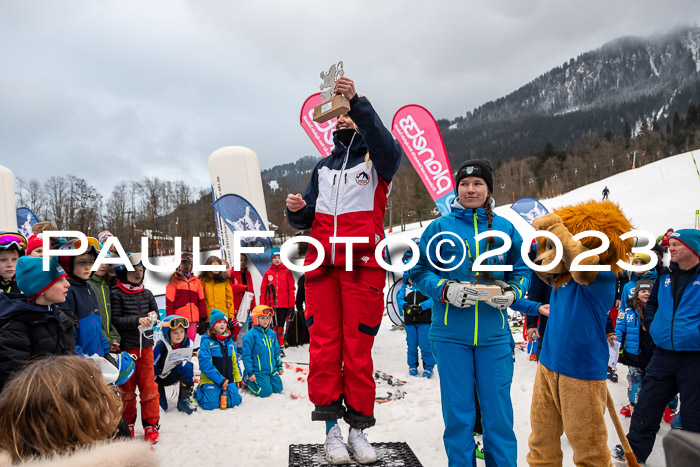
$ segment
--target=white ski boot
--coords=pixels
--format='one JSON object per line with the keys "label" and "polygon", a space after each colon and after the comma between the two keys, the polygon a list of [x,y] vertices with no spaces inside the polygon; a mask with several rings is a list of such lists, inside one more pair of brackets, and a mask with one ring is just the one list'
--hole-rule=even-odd
{"label": "white ski boot", "polygon": [[336,423],[328,433],[324,446],[325,450],[325,458],[328,463],[332,465],[345,464],[349,464],[351,461],[350,456],[344,442],[340,427]]}
{"label": "white ski boot", "polygon": [[348,450],[353,454],[354,460],[360,464],[370,464],[377,461],[377,456],[375,450],[367,440],[366,435],[363,431],[357,429],[351,428],[347,444]]}

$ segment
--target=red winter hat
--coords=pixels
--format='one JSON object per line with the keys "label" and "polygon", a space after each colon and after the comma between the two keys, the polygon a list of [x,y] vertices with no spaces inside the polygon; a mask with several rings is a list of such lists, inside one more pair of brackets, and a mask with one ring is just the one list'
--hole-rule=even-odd
{"label": "red winter hat", "polygon": [[32,234],[27,241],[27,245],[25,253],[28,257],[34,249],[43,247],[43,237],[41,233],[37,234]]}

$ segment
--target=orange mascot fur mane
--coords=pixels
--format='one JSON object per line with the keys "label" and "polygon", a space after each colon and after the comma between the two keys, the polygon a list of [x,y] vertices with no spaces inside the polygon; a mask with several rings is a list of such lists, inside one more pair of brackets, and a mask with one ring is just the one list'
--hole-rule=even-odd
{"label": "orange mascot fur mane", "polygon": [[[546,230],[557,236],[562,243],[563,249],[563,256],[559,264],[549,271],[536,273],[542,280],[556,288],[572,280],[584,286],[590,285],[597,278],[597,271],[571,271],[571,262],[580,254],[600,246],[601,240],[593,236],[576,241],[572,237],[584,231],[592,230],[600,232],[607,236],[610,242],[609,247],[599,255],[593,255],[582,260],[580,265],[610,265],[613,273],[618,274],[623,270],[616,264],[618,260],[626,261],[633,245],[633,239],[620,240],[620,236],[633,230],[632,226],[616,203],[609,201],[589,201],[557,209],[552,213],[535,219],[533,226],[537,230]],[[538,237],[536,264],[545,265],[552,262],[556,253],[553,242],[544,237]]]}

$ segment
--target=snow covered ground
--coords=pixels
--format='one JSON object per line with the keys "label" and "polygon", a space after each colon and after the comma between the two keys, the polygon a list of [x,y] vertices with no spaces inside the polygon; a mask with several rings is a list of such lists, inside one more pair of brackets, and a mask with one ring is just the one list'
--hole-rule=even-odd
{"label": "snow covered ground", "polygon": [[[191,465],[195,463],[208,465],[265,466],[287,466],[289,444],[304,443],[322,443],[324,439],[324,425],[310,420],[311,403],[304,399],[292,399],[291,394],[306,394],[305,382],[297,380],[299,373],[287,370],[282,377],[285,388],[283,393],[262,400],[242,390],[243,404],[235,409],[204,411],[188,416],[173,410],[161,414],[161,440],[155,449],[169,465]],[[608,178],[558,197],[542,201],[546,207],[550,208],[601,197],[601,191],[606,184],[611,191],[610,199],[619,203],[635,227],[648,230],[656,236],[665,232],[667,228],[693,228],[695,209],[700,209],[700,182],[689,152]],[[402,330],[393,330],[390,320],[385,316],[374,346],[373,355],[376,368],[409,382],[401,388],[408,394],[402,399],[376,405],[377,425],[368,431],[370,442],[407,441],[424,466],[441,466],[447,463],[442,442],[443,422],[441,412],[439,386],[439,368],[432,380],[408,377],[406,362],[405,335]],[[529,361],[526,352],[516,349],[516,362],[511,394],[515,412],[515,430],[518,441],[518,465],[526,465],[527,440],[530,433],[529,414],[536,364]],[[626,366],[619,366],[619,383],[607,382],[618,409],[627,403],[626,388]],[[663,422],[654,450],[646,464],[650,466],[665,466],[661,440],[670,428]],[[287,349],[286,362],[308,362],[308,346]],[[519,228],[530,228],[511,210],[504,206],[496,209],[497,213],[513,220]],[[404,231],[391,234],[410,238],[419,236],[422,230],[416,223]],[[607,416],[608,444],[611,449],[619,442],[611,421]],[[564,465],[573,465],[571,447],[563,436]],[[390,386],[380,385],[379,390],[384,392],[391,390]],[[629,419],[621,419],[626,431],[629,425]],[[343,430],[347,435],[347,426],[342,423]]]}

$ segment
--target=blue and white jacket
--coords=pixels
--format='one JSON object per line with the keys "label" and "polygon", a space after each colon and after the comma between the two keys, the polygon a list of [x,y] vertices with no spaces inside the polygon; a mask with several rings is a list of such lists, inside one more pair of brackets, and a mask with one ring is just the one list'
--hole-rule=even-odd
{"label": "blue and white jacket", "polygon": [[676,263],[671,263],[670,268],[661,273],[653,288],[645,310],[645,319],[652,338],[656,346],[667,350],[680,351],[700,351],[700,264],[696,265],[690,273],[691,276],[682,290],[676,288],[677,277],[680,271]]}
{"label": "blue and white jacket", "polygon": [[636,310],[632,307],[628,307],[619,312],[616,323],[615,332],[618,342],[623,343],[622,349],[626,352],[635,355],[639,355],[639,344],[642,322],[642,318]]}
{"label": "blue and white jacket", "polygon": [[[491,307],[484,302],[477,302],[473,307],[461,308],[452,306],[442,300],[442,291],[447,282],[452,280],[469,281],[473,265],[469,258],[469,251],[474,260],[482,253],[487,251],[486,239],[476,242],[473,237],[488,230],[488,221],[485,209],[465,209],[455,200],[450,214],[436,219],[425,229],[420,241],[420,257],[418,263],[410,272],[410,276],[417,288],[425,295],[433,299],[430,339],[481,346],[510,343],[512,339],[506,311]],[[521,256],[522,237],[510,222],[494,213],[492,230],[504,232],[512,241],[511,247],[506,251],[487,259],[484,263],[491,265],[512,265],[513,270],[509,272],[489,272],[495,279],[505,281],[513,288],[516,300],[521,299],[529,288],[531,271],[525,264]],[[495,241],[487,250],[494,251],[504,246],[504,240],[493,236]],[[464,258],[458,266],[450,271],[441,271],[436,268],[451,269],[463,256]],[[436,248],[439,243],[440,247],[439,256]],[[447,262],[451,258],[456,258],[454,262]],[[458,244],[457,239],[464,241]]]}

